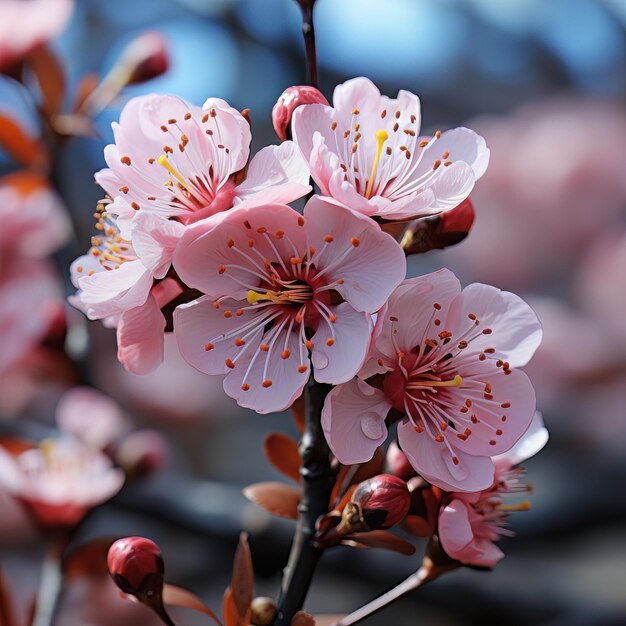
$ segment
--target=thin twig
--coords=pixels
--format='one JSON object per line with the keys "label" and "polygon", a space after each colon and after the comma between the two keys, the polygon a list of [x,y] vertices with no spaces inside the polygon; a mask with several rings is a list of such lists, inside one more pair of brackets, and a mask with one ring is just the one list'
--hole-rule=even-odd
{"label": "thin twig", "polygon": [[296,0],[300,6],[302,14],[302,29],[305,45],[306,54],[307,84],[318,88],[318,77],[317,62],[313,16],[314,5],[316,0]]}

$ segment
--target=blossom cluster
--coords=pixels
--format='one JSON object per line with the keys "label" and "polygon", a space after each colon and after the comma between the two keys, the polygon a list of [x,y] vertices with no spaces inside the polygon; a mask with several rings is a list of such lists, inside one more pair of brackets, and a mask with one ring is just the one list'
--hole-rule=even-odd
{"label": "blossom cluster", "polygon": [[[445,214],[463,205],[487,166],[490,154],[483,139],[467,127],[422,135],[419,97],[402,90],[395,100],[382,95],[370,80],[359,77],[336,87],[332,106],[313,88],[288,93],[275,106],[274,122],[283,144],[263,148],[250,160],[251,126],[247,115],[212,97],[201,108],[174,96],[147,95],[130,101],[113,127],[115,142],[105,148],[106,167],[95,176],[107,194],[95,213],[97,231],[89,251],[72,264],[72,279],[78,291],[71,301],[91,318],[117,328],[119,360],[133,373],[149,372],[163,360],[163,333],[174,332],[183,357],[203,374],[223,376],[224,391],[240,405],[264,413],[285,410],[301,395],[308,379],[334,386],[325,403],[321,422],[330,448],[341,464],[366,463],[387,439],[389,428],[396,427],[399,445],[414,470],[434,487],[460,495],[445,507],[444,520],[462,516],[462,508],[498,482],[498,458],[513,449],[530,427],[536,410],[533,387],[522,370],[541,341],[541,327],[533,311],[517,296],[480,283],[462,287],[448,269],[407,280],[405,250],[399,241],[407,224]],[[302,212],[287,205],[307,195]],[[313,196],[312,179],[320,192]]]}

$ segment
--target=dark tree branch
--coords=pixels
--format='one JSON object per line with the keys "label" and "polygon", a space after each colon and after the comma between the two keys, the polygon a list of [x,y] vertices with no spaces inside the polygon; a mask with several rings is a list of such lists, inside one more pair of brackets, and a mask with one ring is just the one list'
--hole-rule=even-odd
{"label": "dark tree branch", "polygon": [[307,80],[307,84],[318,88],[318,76],[314,26],[313,19],[313,13],[314,5],[316,0],[296,0],[301,8],[302,16],[302,30],[305,44],[306,56]]}

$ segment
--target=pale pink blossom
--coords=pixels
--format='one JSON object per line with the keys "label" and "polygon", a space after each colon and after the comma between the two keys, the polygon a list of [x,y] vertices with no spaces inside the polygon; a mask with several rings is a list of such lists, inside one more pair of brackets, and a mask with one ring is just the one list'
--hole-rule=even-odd
{"label": "pale pink blossom", "polygon": [[493,567],[504,555],[495,542],[502,536],[509,536],[514,534],[505,527],[511,511],[526,510],[530,507],[526,501],[516,505],[507,505],[502,502],[502,497],[511,494],[529,492],[529,486],[523,481],[524,469],[515,466],[533,456],[543,448],[548,439],[548,433],[544,426],[541,415],[536,413],[529,429],[522,439],[507,453],[494,458],[496,469],[494,484],[489,488],[479,493],[452,493],[448,504],[440,511],[438,523],[438,535],[445,552],[451,557],[464,564],[485,567]]}
{"label": "pale pink blossom", "polygon": [[263,413],[287,408],[301,392],[309,376],[312,364],[316,381],[335,384],[344,382],[354,376],[366,357],[372,329],[371,314],[380,308],[405,275],[406,263],[401,248],[370,219],[314,196],[306,205],[303,216],[283,204],[239,208],[215,216],[186,233],[175,253],[174,266],[186,284],[208,294],[192,303],[178,307],[174,314],[175,330],[181,352],[188,362],[206,374],[226,374],[223,389],[241,405]]}
{"label": "pale pink blossom", "polygon": [[108,207],[100,204],[97,225],[100,234],[92,238],[92,246],[89,252],[75,260],[71,267],[72,282],[80,290],[69,301],[92,319],[103,319],[107,325],[117,327],[118,357],[128,370],[139,374],[151,371],[161,363],[163,356],[163,337],[166,321],[160,309],[181,294],[182,288],[176,279],[166,277],[170,267],[174,249],[184,230],[183,224],[148,213],[141,213],[129,228],[132,243],[120,234],[116,218],[108,213]]}
{"label": "pale pink blossom", "polygon": [[124,237],[129,238],[128,226],[140,213],[148,213],[190,224],[241,203],[256,204],[293,201],[310,191],[308,167],[292,142],[264,148],[248,163],[251,134],[249,123],[239,112],[220,99],[209,98],[201,108],[178,97],[151,94],[130,100],[121,113],[120,122],[113,124],[115,143],[105,147],[105,157],[108,167],[96,174],[96,180],[114,200],[109,210],[118,215],[118,223]]}
{"label": "pale pink blossom", "polygon": [[72,526],[78,523],[90,509],[106,501],[119,491],[124,481],[124,475],[122,471],[113,467],[109,457],[71,437],[45,441],[41,444],[14,455],[0,445],[0,487],[21,501],[42,526]]}
{"label": "pale pink blossom", "polygon": [[410,92],[400,91],[396,100],[381,95],[378,89],[369,79],[361,77],[350,80],[335,88],[332,107],[321,104],[302,105],[295,110],[292,123],[293,138],[309,163],[312,176],[320,188],[322,196],[330,196],[352,210],[366,215],[392,220],[405,220],[438,214],[455,207],[468,197],[477,179],[481,177],[488,165],[489,153],[484,140],[469,128],[458,128],[429,136],[420,136],[421,115],[419,98]]}
{"label": "pale pink blossom", "polygon": [[0,7],[2,18],[0,22],[0,70],[6,69],[10,64],[19,60],[34,48],[46,42],[60,34],[65,27],[72,13],[74,6],[73,0],[2,0]]}
{"label": "pale pink blossom", "polygon": [[[540,324],[531,308],[517,296],[477,282],[461,291],[460,283],[448,269],[440,271],[405,281],[392,293],[386,308],[378,316],[375,342],[358,378],[334,389],[327,398],[322,415],[322,425],[331,448],[341,463],[350,464],[368,461],[387,435],[386,416],[392,408],[405,415],[398,425],[398,443],[418,473],[433,484],[447,490],[476,491],[491,485],[495,471],[491,457],[511,449],[528,428],[535,410],[535,394],[528,377],[516,368],[526,364],[539,344],[542,333]],[[364,380],[377,374],[384,374],[368,382]]]}
{"label": "pale pink blossom", "polygon": [[93,448],[103,450],[122,436],[128,429],[128,425],[120,407],[113,399],[93,388],[87,387],[74,387],[64,393],[56,406],[56,422],[60,430],[76,438]]}

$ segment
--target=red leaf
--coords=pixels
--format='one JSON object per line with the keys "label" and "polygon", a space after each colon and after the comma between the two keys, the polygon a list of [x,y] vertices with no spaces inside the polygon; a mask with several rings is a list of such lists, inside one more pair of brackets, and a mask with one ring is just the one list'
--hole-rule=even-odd
{"label": "red leaf", "polygon": [[244,488],[243,493],[250,500],[261,506],[271,513],[278,516],[296,520],[298,516],[298,506],[302,498],[301,490],[292,487],[283,483],[272,481],[257,483]]}
{"label": "red leaf", "polygon": [[0,569],[0,626],[16,626],[17,624],[13,607],[10,591]]}
{"label": "red leaf", "polygon": [[412,544],[384,530],[378,530],[365,533],[357,533],[347,536],[341,544],[362,548],[381,548],[389,550],[409,556],[415,553],[416,549]]}
{"label": "red leaf", "polygon": [[39,140],[31,137],[25,133],[15,121],[5,115],[0,113],[0,149],[4,150],[11,158],[26,166],[45,165],[46,158],[43,146]]}
{"label": "red leaf", "polygon": [[279,472],[298,483],[300,480],[300,475],[301,459],[298,450],[298,444],[288,436],[281,433],[270,433],[266,438],[264,442],[264,447],[265,453],[269,461]]}
{"label": "red leaf", "polygon": [[26,451],[36,446],[34,443],[29,441],[17,438],[11,437],[0,437],[0,445],[7,452],[13,456],[17,456]]}
{"label": "red leaf", "polygon": [[304,393],[294,401],[291,407],[291,411],[297,428],[300,434],[304,433],[305,417],[305,398]]}
{"label": "red leaf", "polygon": [[185,589],[169,584],[165,584],[163,590],[163,601],[166,605],[184,607],[200,612],[208,616],[221,626],[221,622],[215,613],[208,608],[196,595]]}
{"label": "red leaf", "polygon": [[316,621],[312,615],[303,611],[298,611],[294,616],[291,622],[291,626],[316,626]]}
{"label": "red leaf", "polygon": [[250,620],[250,607],[253,599],[254,583],[254,575],[251,556],[246,533],[241,533],[239,542],[235,556],[233,566],[233,570],[231,582],[232,597],[239,617],[238,626],[247,626]]}
{"label": "red leaf", "polygon": [[223,617],[225,626],[239,626],[239,617],[235,602],[234,601],[233,592],[230,586],[225,591],[223,603]]}
{"label": "red leaf", "polygon": [[64,71],[56,55],[48,48],[44,46],[38,46],[28,55],[26,61],[36,77],[43,99],[43,110],[49,118],[53,117],[60,111],[63,101],[65,90],[65,80]]}
{"label": "red leaf", "polygon": [[100,82],[100,79],[98,75],[94,73],[90,73],[83,76],[78,85],[75,92],[73,110],[75,112],[79,110],[86,100],[96,88]]}

